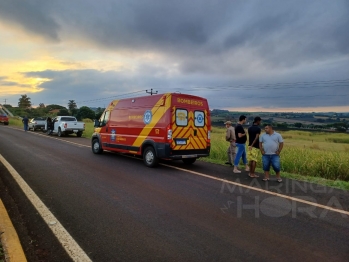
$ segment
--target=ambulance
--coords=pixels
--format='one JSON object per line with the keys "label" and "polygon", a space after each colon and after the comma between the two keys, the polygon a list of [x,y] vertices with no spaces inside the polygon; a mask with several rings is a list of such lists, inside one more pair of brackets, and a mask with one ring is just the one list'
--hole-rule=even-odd
{"label": "ambulance", "polygon": [[210,136],[211,128],[210,113],[208,103],[206,99],[201,97],[191,95],[176,93],[166,93],[139,97],[116,100],[112,101],[105,110],[100,119],[95,122],[95,128],[92,138],[92,151],[96,154],[100,154],[105,150],[142,156],[145,165],[149,167],[154,167],[158,164],[159,159],[174,160],[181,160],[186,164],[193,164],[198,158],[210,156]]}

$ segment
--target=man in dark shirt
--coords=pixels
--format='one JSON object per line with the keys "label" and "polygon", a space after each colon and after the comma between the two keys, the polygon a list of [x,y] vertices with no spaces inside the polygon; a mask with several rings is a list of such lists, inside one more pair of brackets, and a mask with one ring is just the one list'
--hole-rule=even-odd
{"label": "man in dark shirt", "polygon": [[249,167],[247,162],[245,145],[247,140],[246,133],[242,125],[245,124],[246,120],[246,116],[242,115],[239,118],[239,122],[235,128],[236,140],[236,145],[237,151],[234,163],[234,168],[233,172],[236,173],[241,173],[241,172],[238,168],[239,162],[241,157],[245,166],[245,170],[249,172]]}
{"label": "man in dark shirt", "polygon": [[25,117],[24,115],[24,119],[23,117],[22,121],[24,125],[24,131],[27,131],[28,129],[28,124],[29,120],[26,115]]}
{"label": "man in dark shirt", "polygon": [[260,149],[259,148],[259,138],[261,131],[260,127],[259,127],[261,120],[262,119],[258,116],[254,118],[254,121],[252,126],[248,128],[249,142],[248,153],[247,153],[249,164],[250,169],[250,173],[249,176],[253,178],[255,177],[259,177],[259,176],[255,174],[255,171],[256,165],[258,161]]}

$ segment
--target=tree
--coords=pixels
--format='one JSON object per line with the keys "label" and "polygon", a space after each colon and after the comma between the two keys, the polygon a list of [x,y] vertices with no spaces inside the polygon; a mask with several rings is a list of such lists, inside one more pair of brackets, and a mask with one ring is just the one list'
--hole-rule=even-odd
{"label": "tree", "polygon": [[29,97],[25,94],[26,95],[21,95],[21,98],[19,99],[18,106],[19,107],[23,109],[27,109],[31,107],[31,102]]}
{"label": "tree", "polygon": [[298,128],[302,127],[302,123],[294,123],[294,126]]}
{"label": "tree", "polygon": [[77,109],[77,105],[75,101],[76,100],[69,100],[68,107],[69,111],[71,112],[75,109]]}
{"label": "tree", "polygon": [[43,103],[39,103],[39,108],[45,108],[45,104]]}
{"label": "tree", "polygon": [[95,119],[100,119],[100,118],[103,113],[105,109],[105,108],[98,107],[95,113]]}
{"label": "tree", "polygon": [[48,110],[61,109],[66,109],[66,107],[59,105],[53,104],[49,104],[51,105],[47,105],[46,107]]}
{"label": "tree", "polygon": [[83,119],[88,118],[92,120],[95,119],[95,112],[93,110],[86,106],[82,106],[78,111],[76,115],[76,117],[78,120],[82,120]]}
{"label": "tree", "polygon": [[70,115],[69,111],[65,108],[61,109],[60,110],[57,114],[57,116],[66,116]]}

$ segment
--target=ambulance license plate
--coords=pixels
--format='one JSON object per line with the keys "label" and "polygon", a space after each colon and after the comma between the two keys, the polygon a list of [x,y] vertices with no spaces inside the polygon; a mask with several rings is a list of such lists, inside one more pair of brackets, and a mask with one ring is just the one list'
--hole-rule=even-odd
{"label": "ambulance license plate", "polygon": [[176,145],[186,145],[186,140],[184,139],[180,139],[182,140],[177,139],[176,141]]}
{"label": "ambulance license plate", "polygon": [[195,154],[193,155],[183,155],[182,158],[195,158],[198,156]]}

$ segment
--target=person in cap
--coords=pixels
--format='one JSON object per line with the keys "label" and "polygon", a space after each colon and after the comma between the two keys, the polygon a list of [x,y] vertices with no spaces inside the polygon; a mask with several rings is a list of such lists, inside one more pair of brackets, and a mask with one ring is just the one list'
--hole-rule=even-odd
{"label": "person in cap", "polygon": [[259,148],[259,137],[261,133],[261,128],[259,127],[261,122],[261,118],[258,116],[254,118],[254,120],[253,125],[248,128],[248,132],[249,140],[247,156],[249,163],[250,171],[249,176],[253,178],[258,177],[260,177],[259,176],[255,174],[255,170],[257,162],[258,162],[260,149]]}
{"label": "person in cap", "polygon": [[229,142],[229,146],[227,150],[227,154],[228,160],[225,164],[232,166],[233,165],[236,153],[236,145],[235,141],[236,141],[235,131],[233,127],[232,128],[232,123],[231,121],[227,121],[224,123],[226,126],[226,141]]}
{"label": "person in cap", "polygon": [[246,147],[245,149],[247,138],[246,133],[242,125],[246,123],[246,116],[242,115],[239,118],[239,122],[235,128],[236,140],[236,145],[237,151],[236,156],[234,162],[234,168],[233,172],[236,173],[241,173],[241,172],[238,168],[239,163],[241,158],[242,158],[245,168],[246,171],[249,171],[249,167],[247,162],[246,153]]}

